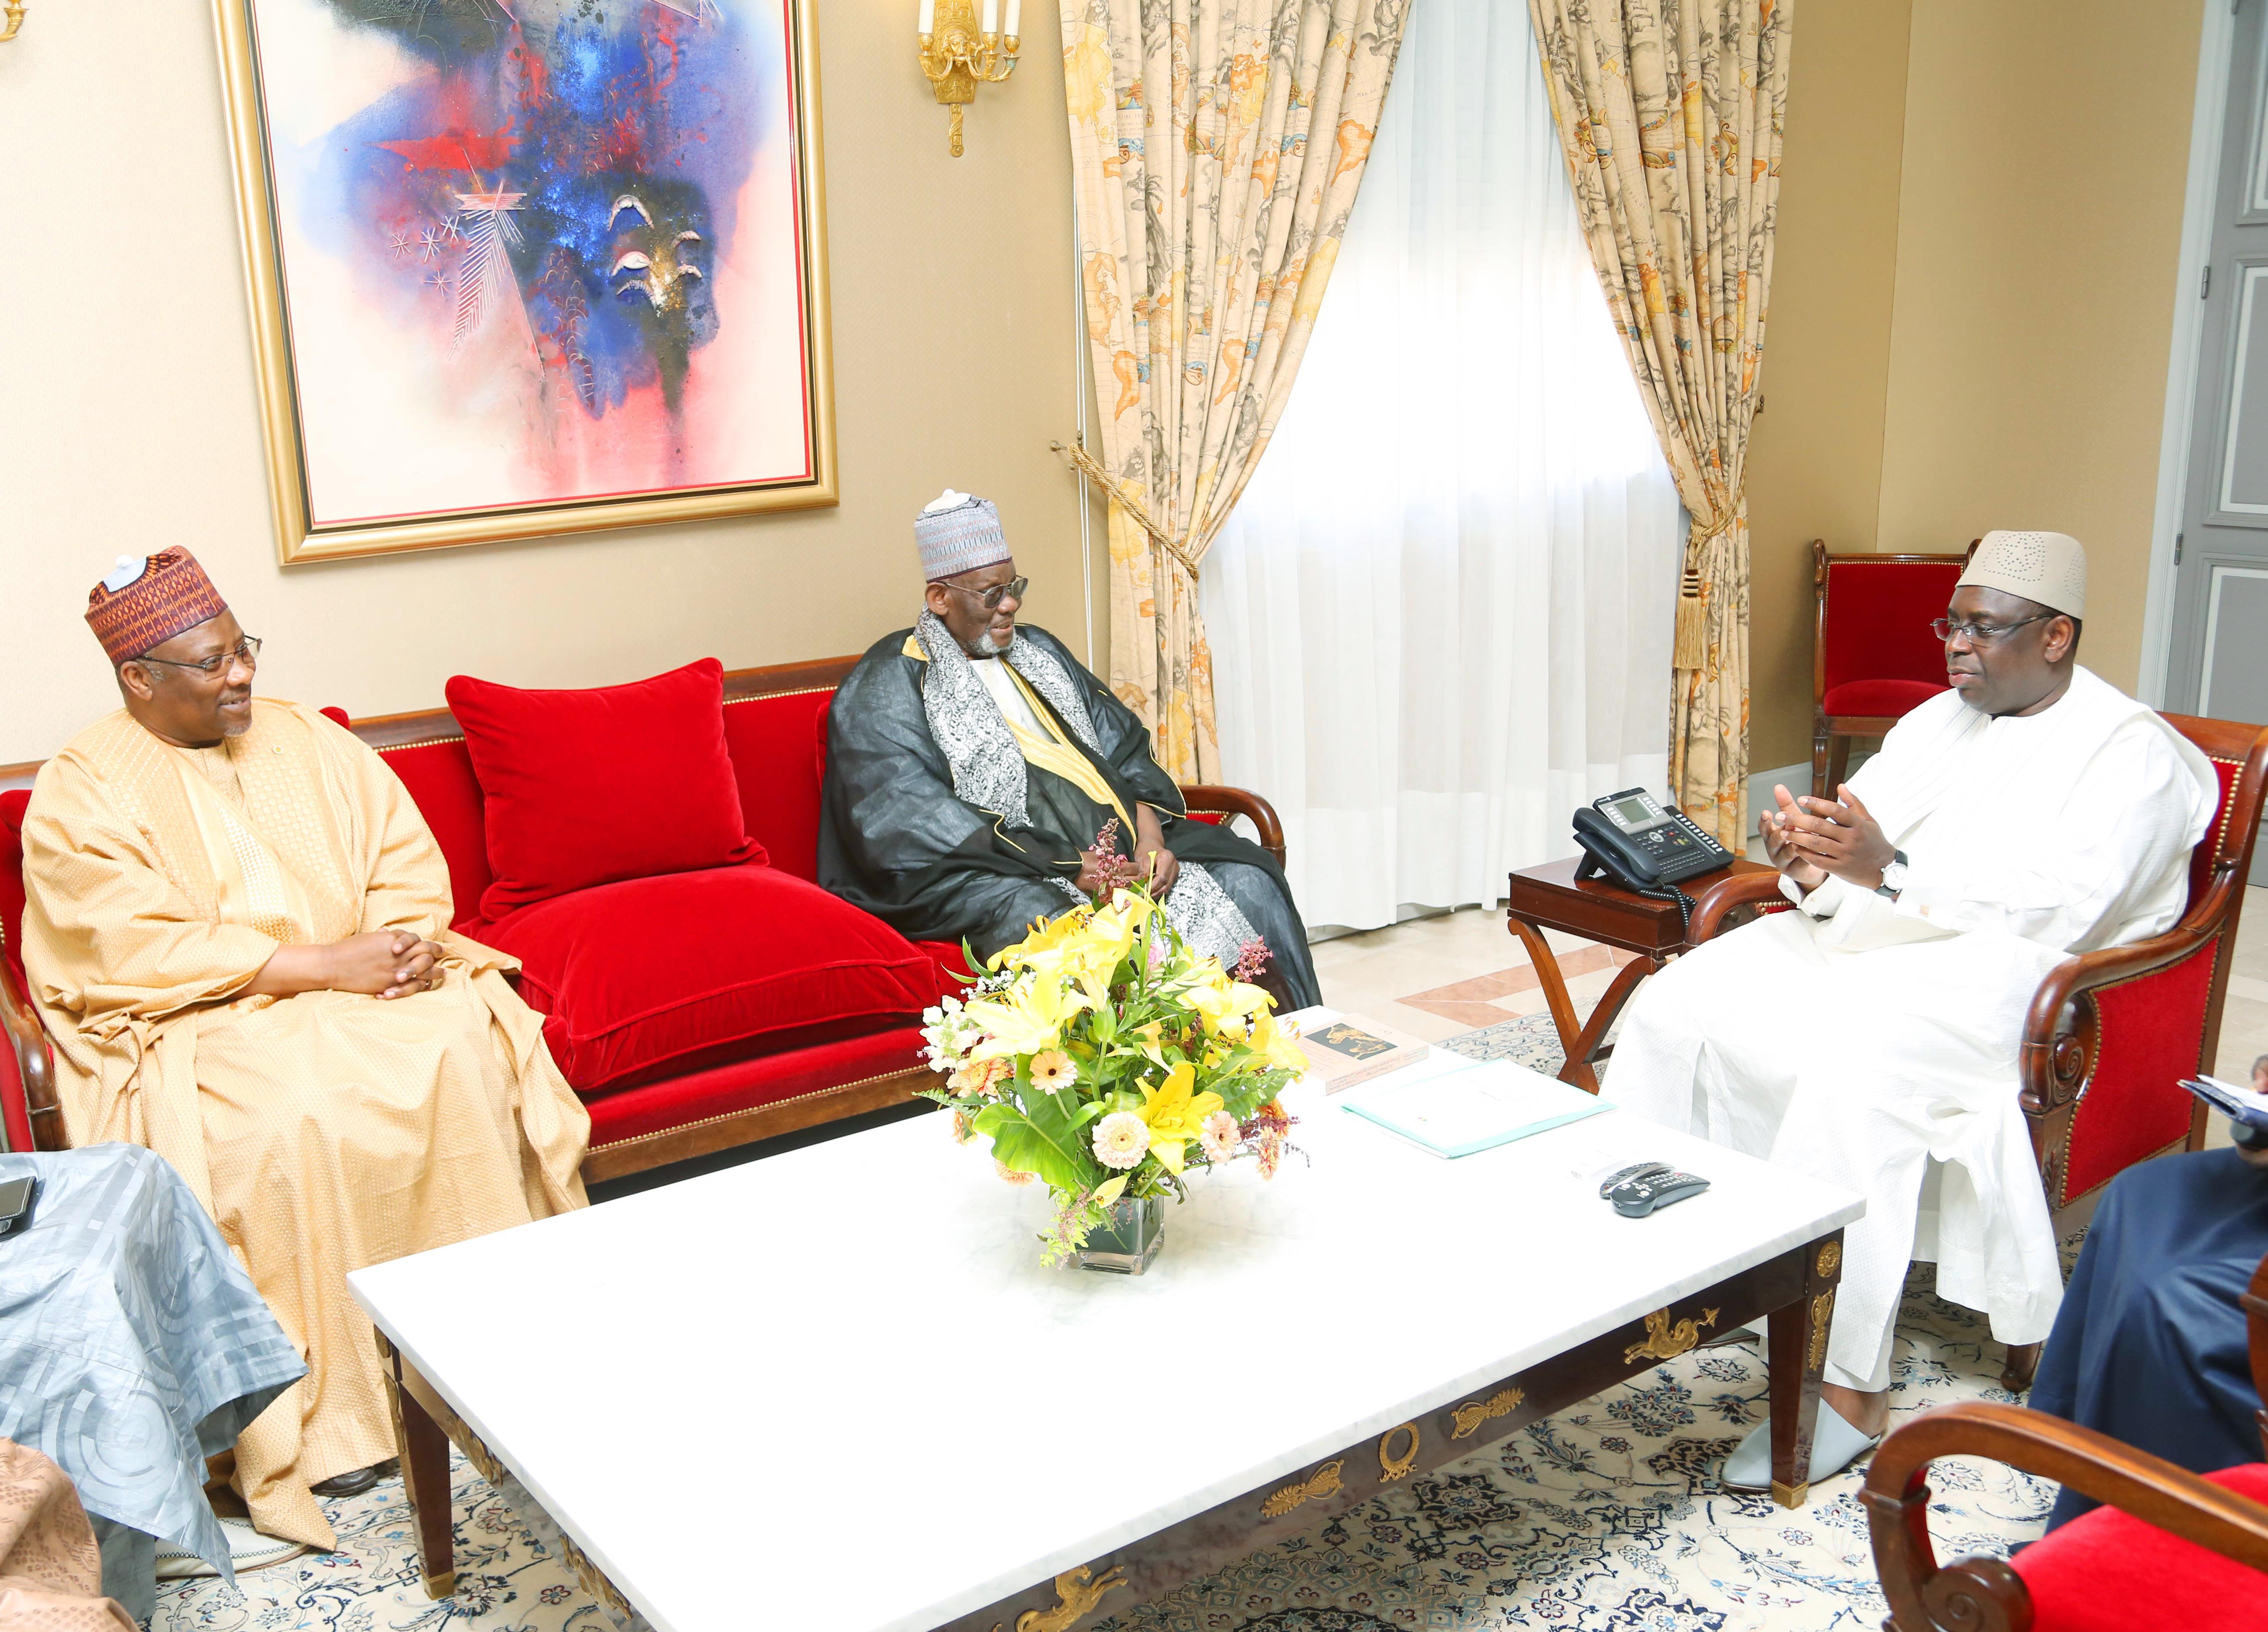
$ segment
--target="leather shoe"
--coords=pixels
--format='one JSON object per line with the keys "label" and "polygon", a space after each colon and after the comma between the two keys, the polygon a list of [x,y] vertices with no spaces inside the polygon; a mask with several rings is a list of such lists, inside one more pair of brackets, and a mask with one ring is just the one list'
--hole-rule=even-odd
{"label": "leather shoe", "polygon": [[360,1495],[373,1488],[381,1479],[391,1476],[399,1471],[398,1458],[388,1458],[379,1463],[331,1477],[311,1486],[311,1493],[320,1498],[339,1499]]}
{"label": "leather shoe", "polygon": [[[1818,1483],[1838,1473],[1880,1443],[1881,1436],[1868,1436],[1845,1421],[1822,1399],[1818,1405],[1807,1483]],[[1726,1459],[1719,1477],[1720,1484],[1728,1490],[1759,1493],[1771,1488],[1771,1425],[1768,1419],[1742,1440]]]}

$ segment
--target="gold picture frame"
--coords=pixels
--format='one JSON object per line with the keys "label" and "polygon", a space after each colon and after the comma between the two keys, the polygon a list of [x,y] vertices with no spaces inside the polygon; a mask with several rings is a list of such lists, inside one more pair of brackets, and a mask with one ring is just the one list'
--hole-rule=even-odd
{"label": "gold picture frame", "polygon": [[[293,307],[287,287],[283,210],[271,151],[270,107],[263,84],[258,7],[320,5],[322,0],[213,0],[236,188],[273,516],[280,562],[292,564],[830,506],[838,502],[818,53],[812,0],[776,0],[782,36],[777,63],[790,76],[788,151],[776,165],[792,181],[802,388],[799,412],[805,458],[800,470],[637,491],[526,497],[431,509],[328,520],[320,513],[311,470]],[[700,25],[721,15],[715,0],[649,0],[653,6]],[[523,196],[497,191],[490,199]]]}

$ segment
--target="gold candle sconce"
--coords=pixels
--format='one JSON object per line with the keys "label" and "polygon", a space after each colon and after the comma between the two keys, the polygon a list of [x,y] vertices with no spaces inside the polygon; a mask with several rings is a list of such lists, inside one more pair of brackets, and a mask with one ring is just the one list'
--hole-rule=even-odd
{"label": "gold candle sconce", "polygon": [[4,9],[5,26],[0,26],[0,42],[6,42],[15,39],[21,26],[26,10],[25,0],[7,0]]}
{"label": "gold candle sconce", "polygon": [[1020,43],[1019,31],[1021,0],[1006,0],[1006,29],[999,29],[1001,0],[981,0],[981,17],[978,0],[920,0],[918,30],[920,65],[932,85],[935,100],[950,107],[950,152],[956,158],[963,155],[963,108],[975,100],[977,83],[1003,83],[1015,69]]}

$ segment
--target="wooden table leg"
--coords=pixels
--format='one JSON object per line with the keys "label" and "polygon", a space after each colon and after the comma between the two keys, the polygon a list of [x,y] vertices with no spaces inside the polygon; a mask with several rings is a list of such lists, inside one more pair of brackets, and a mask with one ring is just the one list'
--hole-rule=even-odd
{"label": "wooden table leg", "polygon": [[1824,1363],[1843,1252],[1841,1230],[1809,1248],[1802,1293],[1794,1302],[1770,1312],[1768,1329],[1769,1390],[1772,1498],[1784,1508],[1801,1507],[1808,1495],[1808,1473]]}
{"label": "wooden table leg", "polygon": [[1642,957],[1623,965],[1594,1009],[1587,1023],[1579,1022],[1564,976],[1543,932],[1522,918],[1508,913],[1506,920],[1528,953],[1562,1045],[1565,1060],[1558,1079],[1596,1095],[1601,1089],[1593,1062],[1600,1044],[1641,979],[1662,967],[1662,960]]}
{"label": "wooden table leg", "polygon": [[1600,1086],[1579,1047],[1582,1029],[1576,1016],[1565,982],[1555,956],[1542,932],[1526,920],[1508,914],[1507,921],[1526,949],[1535,970],[1566,1059],[1558,1079],[1596,1094]]}
{"label": "wooden table leg", "polygon": [[424,1591],[434,1600],[451,1597],[454,1591],[453,1499],[449,1442],[446,1434],[417,1399],[405,1377],[407,1362],[380,1337],[405,1486],[418,1536]]}

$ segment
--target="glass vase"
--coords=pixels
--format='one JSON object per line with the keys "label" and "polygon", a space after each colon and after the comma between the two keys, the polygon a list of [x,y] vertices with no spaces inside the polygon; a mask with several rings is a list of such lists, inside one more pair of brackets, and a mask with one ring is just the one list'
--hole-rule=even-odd
{"label": "glass vase", "polygon": [[1122,1199],[1110,1206],[1105,1222],[1093,1229],[1076,1256],[1081,1268],[1105,1273],[1136,1275],[1145,1273],[1157,1256],[1163,1239],[1164,1198],[1157,1196]]}

